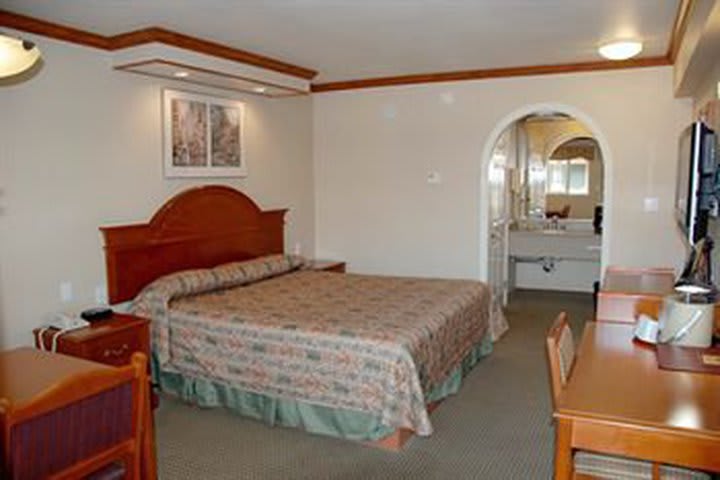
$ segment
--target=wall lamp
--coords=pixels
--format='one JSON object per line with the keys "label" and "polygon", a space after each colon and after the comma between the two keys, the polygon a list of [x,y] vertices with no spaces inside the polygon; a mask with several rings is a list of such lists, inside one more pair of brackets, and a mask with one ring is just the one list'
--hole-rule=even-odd
{"label": "wall lamp", "polygon": [[39,49],[33,42],[17,38],[0,33],[0,78],[10,77],[21,73],[31,68],[39,59],[41,55]]}

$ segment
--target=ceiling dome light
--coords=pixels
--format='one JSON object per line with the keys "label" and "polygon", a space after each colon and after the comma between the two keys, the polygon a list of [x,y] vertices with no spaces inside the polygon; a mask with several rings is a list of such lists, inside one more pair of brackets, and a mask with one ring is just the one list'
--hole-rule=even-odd
{"label": "ceiling dome light", "polygon": [[178,78],[185,78],[189,76],[189,72],[185,71],[177,71],[173,73],[174,76]]}
{"label": "ceiling dome light", "polygon": [[0,78],[10,77],[26,71],[36,63],[40,57],[40,52],[36,45],[32,42],[0,34]]}
{"label": "ceiling dome light", "polygon": [[637,41],[616,41],[618,42],[613,42],[602,45],[598,50],[600,55],[610,60],[625,60],[633,57],[637,55],[641,52],[643,47],[641,42]]}

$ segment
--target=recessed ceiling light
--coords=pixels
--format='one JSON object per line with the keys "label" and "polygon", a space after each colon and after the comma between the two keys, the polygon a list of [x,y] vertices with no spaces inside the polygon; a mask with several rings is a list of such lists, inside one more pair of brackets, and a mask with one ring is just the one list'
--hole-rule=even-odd
{"label": "recessed ceiling light", "polygon": [[599,47],[598,52],[604,57],[610,60],[625,60],[633,57],[639,54],[642,50],[643,46],[641,42],[637,41],[618,41],[605,44]]}
{"label": "recessed ceiling light", "polygon": [[254,87],[253,90],[254,92],[259,93],[264,93],[268,90],[267,89],[266,87]]}
{"label": "recessed ceiling light", "polygon": [[178,78],[185,78],[189,76],[189,73],[186,71],[177,71],[173,73],[174,76]]}

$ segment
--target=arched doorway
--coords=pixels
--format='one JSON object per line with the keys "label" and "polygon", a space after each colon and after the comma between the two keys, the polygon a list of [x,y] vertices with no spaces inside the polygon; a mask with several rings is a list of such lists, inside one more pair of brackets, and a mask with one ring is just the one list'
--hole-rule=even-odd
{"label": "arched doorway", "polygon": [[[523,107],[509,114],[499,121],[485,143],[482,160],[480,197],[481,207],[480,244],[481,278],[492,285],[496,280],[497,272],[505,268],[506,276],[501,280],[510,283],[510,266],[508,259],[507,235],[499,246],[497,239],[504,227],[506,233],[510,230],[497,215],[498,205],[494,203],[499,196],[498,179],[511,182],[515,185],[528,179],[529,164],[525,165],[525,176],[521,180],[515,175],[499,175],[496,164],[499,158],[497,146],[507,142],[510,137],[516,143],[510,148],[522,154],[522,149],[527,147],[527,133],[517,128],[518,122],[529,119],[540,122],[555,120],[574,119],[582,128],[577,127],[577,131],[556,131],[547,137],[545,147],[534,160],[542,163],[542,173],[543,183],[539,187],[545,196],[545,179],[547,162],[562,145],[575,140],[591,139],[602,162],[599,195],[602,199],[603,221],[602,243],[595,248],[600,250],[598,272],[602,272],[607,264],[609,249],[609,234],[611,230],[611,217],[612,191],[610,179],[612,164],[611,152],[605,137],[593,120],[583,112],[571,106],[560,104],[536,104]],[[568,187],[572,193],[579,188],[577,184],[583,179],[581,164],[592,165],[587,159],[553,159],[553,164],[557,171],[572,171],[571,176],[556,174],[556,185],[559,177],[573,183]],[[519,208],[517,202],[508,208],[516,211],[506,211],[508,223],[515,219]],[[576,214],[588,212],[578,204],[573,206]],[[505,296],[503,291],[494,289],[495,296]],[[506,264],[501,266],[497,258],[505,258]],[[499,257],[499,249],[506,251]],[[593,199],[593,209],[598,201]],[[569,154],[567,147],[563,155]],[[546,209],[543,204],[543,218]],[[513,200],[511,195],[505,199]]]}

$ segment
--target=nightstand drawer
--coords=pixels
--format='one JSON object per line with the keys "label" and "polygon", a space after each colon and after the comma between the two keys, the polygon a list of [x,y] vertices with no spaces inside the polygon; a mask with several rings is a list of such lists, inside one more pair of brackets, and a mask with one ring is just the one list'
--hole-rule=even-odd
{"label": "nightstand drawer", "polygon": [[134,329],[121,331],[111,335],[107,335],[91,343],[87,348],[87,358],[101,363],[113,365],[124,365],[129,363],[132,353],[139,351],[145,353],[143,345],[140,337]]}

